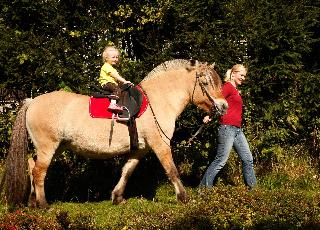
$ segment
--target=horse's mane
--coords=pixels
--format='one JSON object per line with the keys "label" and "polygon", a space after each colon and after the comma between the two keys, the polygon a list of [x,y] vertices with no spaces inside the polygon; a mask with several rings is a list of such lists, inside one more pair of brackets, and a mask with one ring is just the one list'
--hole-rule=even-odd
{"label": "horse's mane", "polygon": [[186,68],[190,67],[190,60],[180,59],[173,59],[175,60],[166,61],[163,63],[154,68],[142,81],[149,80],[156,76],[160,73],[166,71],[175,69]]}

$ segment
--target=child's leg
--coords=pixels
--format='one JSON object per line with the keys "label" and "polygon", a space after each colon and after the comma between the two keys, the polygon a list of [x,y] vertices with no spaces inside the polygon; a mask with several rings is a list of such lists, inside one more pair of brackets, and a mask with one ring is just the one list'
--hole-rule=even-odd
{"label": "child's leg", "polygon": [[109,82],[109,83],[104,84],[102,87],[105,91],[109,91],[112,94],[118,97],[119,99],[121,92],[120,88],[117,84]]}
{"label": "child's leg", "polygon": [[[121,91],[118,85],[117,85],[113,83],[108,83],[103,86],[104,90],[110,91],[111,93],[119,98]],[[123,108],[115,103],[118,102],[114,99],[111,99],[110,106],[109,104],[108,110],[112,111],[113,112],[119,113],[123,111]]]}

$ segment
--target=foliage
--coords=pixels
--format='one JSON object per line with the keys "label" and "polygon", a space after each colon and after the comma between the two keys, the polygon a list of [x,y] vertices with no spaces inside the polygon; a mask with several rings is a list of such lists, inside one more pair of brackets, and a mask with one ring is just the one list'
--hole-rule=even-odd
{"label": "foliage", "polygon": [[12,126],[14,121],[15,115],[14,116],[15,110],[12,110],[12,108],[3,107],[3,110],[1,114],[0,121],[0,157],[3,158],[5,157],[4,153],[9,149],[10,144],[10,140],[7,135],[11,136],[12,130]]}
{"label": "foliage", "polygon": [[280,187],[271,191],[260,188],[250,192],[243,186],[218,186],[210,190],[204,189],[196,190],[189,189],[190,201],[186,204],[177,204],[171,185],[163,185],[157,189],[157,193],[153,200],[148,200],[141,197],[131,198],[124,204],[116,206],[112,205],[110,201],[95,203],[56,203],[52,204],[49,211],[41,210],[20,209],[12,212],[4,212],[0,218],[1,222],[0,229],[8,229],[12,227],[24,229],[280,229],[316,229],[320,223],[319,216],[320,212],[319,207],[320,198],[315,189],[308,192]]}
{"label": "foliage", "polygon": [[[89,86],[96,80],[101,63],[101,53],[106,44],[114,44],[120,48],[122,55],[122,61],[119,66],[120,73],[133,83],[139,83],[147,73],[160,63],[175,58],[190,58],[216,63],[216,69],[221,76],[232,64],[242,62],[249,66],[248,82],[240,88],[245,103],[244,120],[244,129],[252,149],[260,176],[279,165],[289,166],[298,154],[316,163],[320,153],[319,84],[319,23],[320,7],[318,1],[304,0],[261,0],[257,1],[243,0],[175,1],[167,0],[145,1],[90,1],[86,0],[56,1],[2,0],[0,4],[0,64],[1,109],[6,104],[8,99],[20,101],[26,97],[33,97],[50,91],[62,89],[84,94],[90,94]],[[213,123],[206,127],[195,139],[191,146],[187,145],[187,140],[197,131],[205,114],[190,105],[179,118],[176,123],[177,128],[172,142],[175,160],[184,180],[193,187],[197,185],[205,169],[214,157],[215,137],[217,124]],[[88,182],[104,164],[107,168],[108,178],[116,178],[124,159],[104,162],[98,167],[91,161],[75,157],[71,154],[65,153],[52,164],[53,172],[47,176],[52,183],[48,185],[52,193],[48,194],[51,200],[93,199],[96,195],[89,196],[86,190],[76,194],[75,181],[59,173],[66,171],[76,179],[83,178],[81,185],[86,189],[92,190],[94,194],[109,194],[115,179],[107,179],[108,186],[98,189],[96,184]],[[0,157],[4,158],[9,147],[12,123],[15,115],[16,105],[1,111],[0,124]],[[237,158],[233,155],[222,173],[220,181],[226,184],[237,184],[242,173]],[[161,180],[163,171],[155,157],[147,157],[140,171],[144,170]],[[56,190],[59,179],[64,183],[66,190],[61,193]],[[287,182],[287,174],[274,178],[281,184]],[[273,188],[279,185],[267,185]]]}
{"label": "foliage", "polygon": [[[254,149],[257,153],[259,159],[268,159],[269,163],[276,162],[282,157],[282,148],[310,141],[306,129],[314,129],[319,126],[314,120],[311,110],[318,111],[317,104],[312,102],[317,98],[317,93],[309,87],[310,80],[317,85],[311,78],[319,78],[320,75],[308,73],[311,69],[305,69],[307,63],[303,63],[303,57],[309,53],[312,45],[318,41],[314,35],[314,28],[319,25],[316,14],[320,9],[307,2],[303,5],[297,1],[288,2],[274,1],[240,1],[231,8],[241,18],[241,22],[244,29],[244,35],[246,39],[247,59],[249,66],[249,73],[248,84],[243,87],[243,94],[246,106],[245,114],[246,124],[246,132],[249,136]],[[309,124],[301,121],[308,116]],[[247,12],[239,10],[242,3],[246,5],[241,8]],[[313,138],[314,142],[319,143],[319,139]],[[313,153],[319,150],[313,148]],[[306,16],[306,10],[310,13]]]}
{"label": "foliage", "polygon": [[30,214],[27,209],[26,211],[25,211],[17,210],[16,211],[3,215],[0,220],[1,220],[0,229],[8,230],[15,229],[46,229],[50,230],[61,229],[58,224],[54,221],[47,217],[44,217],[40,214],[35,213],[34,215],[32,212]]}

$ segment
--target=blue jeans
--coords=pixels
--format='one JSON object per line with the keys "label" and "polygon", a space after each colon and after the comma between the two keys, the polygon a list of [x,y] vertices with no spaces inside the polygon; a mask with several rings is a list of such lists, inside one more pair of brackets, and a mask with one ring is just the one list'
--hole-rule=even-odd
{"label": "blue jeans", "polygon": [[253,165],[253,157],[251,152],[246,138],[241,128],[229,125],[220,125],[218,132],[218,139],[217,154],[214,160],[210,165],[204,175],[199,186],[212,187],[215,178],[219,171],[223,168],[227,161],[233,146],[240,158],[242,162],[242,166],[243,174],[246,185],[252,188],[256,185],[256,179],[254,170]]}

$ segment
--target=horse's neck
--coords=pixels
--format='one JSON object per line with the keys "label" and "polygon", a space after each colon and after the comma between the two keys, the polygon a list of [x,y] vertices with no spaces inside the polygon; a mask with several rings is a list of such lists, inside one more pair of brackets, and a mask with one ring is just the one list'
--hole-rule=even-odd
{"label": "horse's neck", "polygon": [[152,107],[154,107],[158,114],[160,113],[167,117],[170,116],[175,120],[185,108],[190,101],[190,86],[191,82],[189,82],[191,78],[182,73],[180,74],[168,73],[158,77],[142,82],[142,86],[146,92],[150,103]]}

